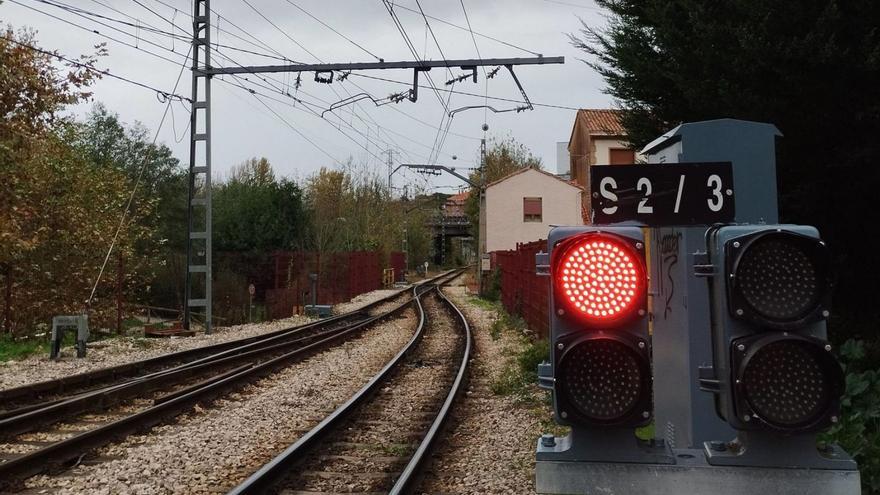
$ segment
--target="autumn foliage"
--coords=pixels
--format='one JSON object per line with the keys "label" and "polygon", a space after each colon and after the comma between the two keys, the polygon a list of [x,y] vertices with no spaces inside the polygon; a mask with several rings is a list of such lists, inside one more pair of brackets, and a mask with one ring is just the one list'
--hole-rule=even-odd
{"label": "autumn foliage", "polygon": [[[46,315],[82,312],[110,239],[117,228],[128,188],[127,177],[121,171],[99,167],[72,145],[81,129],[60,113],[65,106],[87,100],[91,96],[87,89],[96,77],[94,73],[78,67],[59,67],[53,57],[27,48],[35,43],[30,33],[7,30],[0,42],[0,115],[0,186],[0,283],[3,305],[0,314],[4,330],[13,333],[31,330],[39,323],[47,323]],[[118,253],[124,256],[132,254],[132,240],[138,236],[136,223],[127,223],[121,231]],[[94,306],[94,317],[100,319],[105,308],[104,297],[99,297]],[[136,215],[148,214],[149,206],[143,204]],[[95,61],[93,56],[82,59],[86,64]],[[98,48],[95,57],[103,52]]]}

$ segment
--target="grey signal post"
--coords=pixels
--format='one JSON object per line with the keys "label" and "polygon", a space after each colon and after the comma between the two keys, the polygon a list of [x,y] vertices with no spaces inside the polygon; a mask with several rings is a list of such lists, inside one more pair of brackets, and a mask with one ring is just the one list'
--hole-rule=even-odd
{"label": "grey signal post", "polygon": [[212,319],[211,137],[211,78],[216,75],[276,73],[283,72],[313,72],[317,75],[341,71],[396,69],[413,69],[413,84],[407,98],[414,103],[418,99],[419,73],[429,71],[433,68],[459,68],[472,71],[475,83],[477,75],[476,67],[503,66],[509,70],[518,86],[522,90],[513,70],[514,66],[533,65],[564,64],[564,57],[485,58],[479,59],[432,60],[380,62],[312,64],[295,64],[252,66],[215,67],[211,66],[210,47],[210,0],[193,0],[192,77],[192,93],[190,139],[190,162],[188,174],[189,189],[187,202],[188,216],[186,276],[183,327],[189,330],[194,308],[204,308],[205,326],[206,333],[211,333]]}
{"label": "grey signal post", "polygon": [[[824,469],[734,466],[709,464],[702,442],[735,438],[736,432],[716,414],[712,395],[699,389],[700,368],[713,365],[709,298],[706,279],[694,276],[695,261],[706,252],[706,227],[650,228],[651,278],[649,293],[652,297],[655,435],[669,446],[674,456],[674,463],[572,462],[542,461],[540,453],[536,465],[536,489],[537,493],[619,495],[641,493],[671,494],[752,495],[853,495],[861,493],[859,472],[852,469]],[[660,166],[664,163],[701,162],[732,162],[736,200],[735,223],[778,224],[775,163],[775,140],[782,134],[771,124],[725,119],[716,120],[683,124],[662,135],[642,150],[650,166]],[[754,446],[759,449],[773,448],[765,444]]]}
{"label": "grey signal post", "polygon": [[[735,437],[735,432],[715,413],[713,397],[699,388],[698,371],[701,366],[711,365],[712,349],[710,326],[710,305],[706,279],[694,276],[694,253],[706,250],[705,226],[656,228],[651,231],[651,293],[653,297],[653,333],[652,340],[655,368],[654,384],[656,433],[672,447],[698,448],[706,441]],[[771,124],[725,119],[711,121],[681,124],[647,145],[642,151],[649,164],[728,161],[732,164],[736,206],[735,223],[778,223],[775,163],[775,139],[782,134]]]}

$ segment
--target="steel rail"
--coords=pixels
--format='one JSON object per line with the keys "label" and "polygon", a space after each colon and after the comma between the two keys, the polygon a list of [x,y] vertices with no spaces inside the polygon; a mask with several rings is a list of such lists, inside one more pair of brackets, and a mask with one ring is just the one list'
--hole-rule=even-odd
{"label": "steel rail", "polygon": [[[369,400],[374,392],[418,345],[424,335],[427,319],[420,297],[433,290],[439,293],[438,284],[420,293],[414,288],[415,301],[419,312],[419,322],[416,332],[403,349],[397,354],[353,396],[290,446],[228,493],[232,495],[266,493],[272,490],[289,475],[293,468],[300,464],[312,449],[344,421],[359,406]],[[404,472],[406,476],[405,484],[410,483],[434,441],[451,408],[452,403],[460,390],[465,376],[467,363],[471,350],[471,330],[456,307],[457,313],[464,323],[466,335],[465,352],[455,379],[443,405],[413,457]],[[440,283],[445,283],[461,274],[465,270],[460,270]],[[448,305],[453,303],[441,297]]]}
{"label": "steel rail", "polygon": [[462,390],[467,375],[468,365],[472,351],[472,345],[473,339],[471,330],[466,318],[455,304],[450,301],[442,291],[437,290],[439,297],[458,319],[465,335],[465,349],[454,381],[440,410],[408,463],[389,492],[389,495],[401,495],[408,492],[413,486],[421,466],[429,456],[432,447],[439,436],[452,408],[454,402]]}
{"label": "steel rail", "polygon": [[33,475],[77,457],[83,453],[133,433],[147,430],[194,407],[198,403],[212,400],[231,389],[253,381],[263,376],[267,375],[297,359],[301,359],[321,350],[343,338],[365,328],[380,319],[390,317],[402,311],[418,299],[413,298],[399,305],[377,318],[356,324],[343,331],[282,355],[249,367],[219,380],[210,381],[201,387],[110,423],[55,443],[0,464],[0,486]]}
{"label": "steel rail", "polygon": [[[357,320],[337,328],[319,329],[316,333],[297,338],[299,330],[294,334],[277,336],[272,339],[252,343],[167,370],[162,371],[119,384],[75,396],[66,400],[57,401],[38,408],[30,408],[20,414],[0,419],[0,439],[4,439],[65,420],[80,414],[106,409],[127,399],[133,398],[170,385],[175,385],[188,378],[212,371],[234,363],[252,359],[257,359],[289,348],[344,331],[354,325],[376,321],[381,316]],[[276,339],[283,342],[274,343]]]}
{"label": "steel rail", "polygon": [[[309,329],[329,322],[342,320],[368,311],[392,300],[407,292],[406,288],[367,305],[360,309],[301,325],[277,330],[260,335],[238,339],[197,348],[169,353],[142,360],[126,363],[60,378],[25,385],[0,391],[0,404],[13,402],[24,397],[34,397],[42,395],[61,394],[70,389],[84,388],[93,385],[122,378],[135,378],[147,368],[170,365],[174,363],[185,362],[236,347],[263,340],[292,331]],[[419,283],[424,284],[449,275],[453,271],[443,273]],[[11,416],[9,411],[0,411],[0,418]],[[19,413],[26,411],[22,409]]]}
{"label": "steel rail", "polygon": [[413,288],[414,298],[419,314],[419,323],[413,336],[405,346],[375,375],[355,394],[289,447],[228,493],[230,495],[264,493],[270,490],[287,476],[292,467],[299,463],[312,447],[328,434],[346,418],[355,408],[366,400],[371,394],[397,367],[416,346],[423,336],[426,320],[426,315],[420,297],[432,289],[419,293],[417,288]]}
{"label": "steel rail", "polygon": [[[329,318],[304,325],[264,334],[262,339],[254,341],[252,338],[240,339],[241,346],[234,347],[168,368],[161,369],[153,372],[119,381],[100,388],[88,389],[78,393],[43,402],[39,402],[0,412],[0,439],[7,433],[3,428],[7,419],[20,416],[30,412],[61,404],[69,403],[74,400],[97,396],[96,394],[107,393],[126,386],[132,386],[165,375],[177,373],[188,368],[199,368],[203,363],[218,361],[233,356],[242,356],[254,350],[272,346],[274,341],[287,339],[314,331],[319,332],[330,324],[342,321],[348,318],[358,316],[360,312],[354,312],[344,315],[346,318]],[[365,316],[349,323],[352,324],[369,319]],[[314,336],[311,334],[300,338],[304,339]]]}
{"label": "steel rail", "polygon": [[[36,428],[53,424],[83,413],[106,409],[127,399],[139,396],[169,385],[175,385],[188,378],[212,371],[227,365],[251,359],[259,359],[277,352],[318,339],[325,338],[345,331],[355,324],[360,328],[387,317],[383,314],[354,321],[337,328],[323,329],[327,324],[336,322],[324,322],[325,326],[294,330],[290,334],[278,335],[270,339],[251,343],[166,370],[155,373],[120,384],[83,394],[66,400],[54,402],[43,407],[26,411],[21,414],[0,419],[0,440],[31,431]],[[305,330],[315,330],[319,332],[288,340],[283,340],[296,337]]]}
{"label": "steel rail", "polygon": [[[157,400],[151,407],[113,422],[66,439],[0,464],[0,486],[32,475],[76,457],[83,453],[135,432],[146,430],[191,408],[197,403],[212,400],[229,389],[266,375],[296,359],[301,359],[381,320],[397,314],[415,302],[420,307],[419,297],[435,287],[429,286],[420,292],[427,284],[442,280],[449,280],[461,274],[463,270],[446,272],[412,287],[414,297],[382,314],[353,324],[342,330],[305,346],[258,364],[246,365],[224,373],[183,390],[169,394]],[[369,306],[378,306],[411,289],[404,289]]]}

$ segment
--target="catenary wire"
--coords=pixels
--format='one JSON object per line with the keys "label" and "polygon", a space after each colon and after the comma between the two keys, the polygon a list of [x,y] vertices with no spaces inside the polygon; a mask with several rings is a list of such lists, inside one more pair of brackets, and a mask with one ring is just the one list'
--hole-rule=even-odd
{"label": "catenary wire", "polygon": [[36,52],[52,57],[70,64],[90,71],[99,74],[129,83],[152,91],[164,98],[191,102],[190,98],[174,93],[169,93],[148,84],[144,83],[109,72],[109,70],[100,69],[90,64],[83,63],[49,51],[41,49],[8,37],[2,36],[3,39]]}
{"label": "catenary wire", "polygon": [[[143,177],[144,172],[149,161],[150,154],[158,139],[159,135],[174,100],[168,99],[161,119],[152,140],[151,147],[147,149],[145,156],[133,188],[129,197],[117,228],[92,289],[89,297],[86,303],[86,309],[90,308],[91,302],[93,301],[96,291],[118,238],[132,204],[135,196]],[[186,64],[182,64],[173,88],[171,94],[176,92],[184,71]],[[187,52],[186,58],[189,59],[192,50]]]}

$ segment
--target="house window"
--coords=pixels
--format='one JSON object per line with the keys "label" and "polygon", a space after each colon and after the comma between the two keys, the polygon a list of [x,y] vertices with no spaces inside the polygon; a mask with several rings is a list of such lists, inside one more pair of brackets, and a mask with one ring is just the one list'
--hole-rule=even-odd
{"label": "house window", "polygon": [[523,222],[542,222],[542,198],[538,197],[523,197]]}
{"label": "house window", "polygon": [[631,164],[635,163],[635,154],[634,150],[630,149],[616,148],[611,148],[609,151],[609,163],[613,165],[622,164]]}

